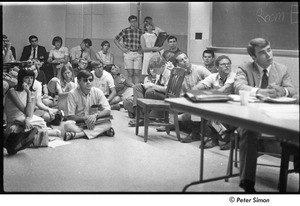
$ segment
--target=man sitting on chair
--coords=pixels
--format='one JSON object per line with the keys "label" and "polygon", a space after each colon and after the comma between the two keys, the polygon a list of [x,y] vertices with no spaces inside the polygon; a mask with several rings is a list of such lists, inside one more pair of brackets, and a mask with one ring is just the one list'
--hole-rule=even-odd
{"label": "man sitting on chair", "polygon": [[[154,83],[150,82],[142,84],[142,83],[137,84],[133,86],[133,110],[135,111],[136,106],[137,102],[137,98],[144,98],[153,99],[164,100],[167,86],[170,76],[171,72],[170,70],[166,68],[166,63],[167,63],[165,59],[159,55],[156,55],[152,56],[149,62],[149,67],[148,69],[153,71],[153,73],[157,75],[156,82]],[[129,126],[135,126],[135,120],[132,120],[129,122]]]}
{"label": "man sitting on chair", "polygon": [[[273,53],[270,46],[270,42],[262,38],[255,38],[250,41],[247,48],[248,53],[255,62],[250,62],[238,68],[234,84],[234,91],[238,94],[240,90],[245,90],[250,91],[250,95],[253,96],[261,95],[265,97],[280,97],[285,96],[292,97],[296,92],[286,66],[273,61]],[[255,182],[258,147],[258,139],[261,135],[260,133],[241,128],[240,131],[240,186],[248,193],[255,193],[255,187],[254,189]]]}
{"label": "man sitting on chair", "polygon": [[[77,76],[77,82],[79,86],[70,92],[67,98],[68,120],[74,120],[72,121],[67,121],[64,126],[66,132],[64,136],[64,140],[66,141],[77,138],[81,138],[86,137],[90,139],[94,138],[102,134],[109,136],[114,136],[114,131],[111,126],[111,122],[108,118],[104,120],[99,124],[97,124],[97,119],[99,118],[109,117],[111,112],[109,103],[101,90],[92,86],[94,78],[93,74],[87,70],[81,70]],[[78,122],[77,123],[81,122],[85,124],[83,127],[78,127],[80,126],[72,122],[74,121]]]}

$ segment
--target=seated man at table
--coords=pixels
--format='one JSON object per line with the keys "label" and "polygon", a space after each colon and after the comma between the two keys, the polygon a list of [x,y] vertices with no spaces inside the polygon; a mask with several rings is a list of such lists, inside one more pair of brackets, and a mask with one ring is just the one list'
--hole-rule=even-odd
{"label": "seated man at table", "polygon": [[[97,119],[104,117],[110,116],[111,111],[110,106],[106,98],[103,93],[99,88],[93,87],[93,83],[94,77],[90,71],[86,70],[82,70],[77,74],[77,79],[78,87],[70,91],[67,98],[67,104],[68,114],[67,119],[72,121],[68,121],[64,124],[64,128],[66,132],[64,136],[64,141],[80,138],[85,138],[92,139],[97,137],[102,134],[109,136],[114,136],[114,131],[111,125],[111,121],[107,119],[97,123]],[[85,126],[81,127],[77,124],[81,122],[85,124]],[[73,122],[76,121],[76,124]]]}
{"label": "seated man at table", "polygon": [[[183,82],[181,92],[186,92],[190,90],[202,80],[204,79],[212,73],[207,69],[204,66],[200,65],[191,64],[189,59],[187,55],[186,54],[182,52],[178,52],[175,57],[176,63],[177,66],[185,69],[186,70],[186,74]],[[199,141],[200,139],[200,123],[191,120],[191,114],[185,113],[182,114],[178,116],[179,120],[183,125],[183,127],[186,123],[188,126],[187,130],[191,130],[191,133],[186,136],[186,137],[181,139],[182,144],[183,143],[189,143],[195,141]]]}
{"label": "seated man at table", "polygon": [[[273,61],[273,52],[270,45],[270,42],[262,38],[255,38],[250,41],[247,48],[248,53],[254,61],[245,64],[238,68],[234,84],[234,90],[237,95],[240,90],[245,90],[250,91],[250,95],[253,96],[261,95],[265,97],[281,97],[283,96],[292,97],[296,92],[286,66]],[[241,128],[239,129],[240,135],[240,186],[248,193],[255,193],[255,182],[257,158],[258,146],[258,139],[261,134],[257,132]]]}
{"label": "seated man at table", "polygon": [[[217,58],[215,62],[217,73],[213,73],[208,76],[203,80],[199,82],[196,86],[193,87],[193,90],[197,90],[212,89],[216,90],[225,94],[233,94],[233,86],[235,74],[231,69],[231,61],[229,57],[225,55],[222,55]],[[219,145],[219,141],[226,143],[220,146],[220,150],[226,150],[230,149],[230,133],[223,133],[226,131],[231,131],[235,129],[229,125],[217,121],[211,120],[207,124],[208,128],[205,128],[210,131],[208,131],[209,141],[205,141],[204,148],[211,148]],[[224,131],[221,130],[222,127]]]}

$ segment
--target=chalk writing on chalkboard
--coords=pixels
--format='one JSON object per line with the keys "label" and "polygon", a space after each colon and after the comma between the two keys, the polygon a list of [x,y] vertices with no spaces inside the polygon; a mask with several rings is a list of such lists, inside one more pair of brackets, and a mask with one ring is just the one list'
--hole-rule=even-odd
{"label": "chalk writing on chalkboard", "polygon": [[298,23],[298,5],[291,5],[291,9],[290,14],[288,14],[287,12],[281,11],[273,13],[269,13],[262,8],[259,8],[256,13],[256,18],[259,24],[260,23],[269,23],[284,22],[286,17],[287,19],[288,17],[288,15],[290,15],[290,23],[293,24]]}

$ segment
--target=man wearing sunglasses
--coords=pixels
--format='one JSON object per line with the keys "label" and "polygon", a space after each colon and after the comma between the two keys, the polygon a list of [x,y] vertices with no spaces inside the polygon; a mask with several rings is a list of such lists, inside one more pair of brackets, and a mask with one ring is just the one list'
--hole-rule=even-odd
{"label": "man wearing sunglasses", "polygon": [[23,49],[20,61],[25,61],[33,59],[37,59],[40,60],[41,64],[40,66],[42,67],[44,63],[48,58],[47,52],[44,46],[42,46],[38,45],[38,37],[34,35],[32,35],[29,37],[29,41],[30,45],[25,46]]}
{"label": "man wearing sunglasses", "polygon": [[[110,116],[111,108],[103,92],[99,88],[93,87],[94,76],[90,71],[86,70],[82,70],[77,74],[77,79],[78,87],[71,91],[68,95],[67,100],[67,104],[68,114],[67,119],[72,121],[68,121],[64,124],[64,128],[66,132],[64,136],[64,140],[66,141],[79,138],[85,138],[92,139],[102,134],[106,136],[114,136],[114,131],[111,125]],[[72,123],[76,120],[76,124]]]}

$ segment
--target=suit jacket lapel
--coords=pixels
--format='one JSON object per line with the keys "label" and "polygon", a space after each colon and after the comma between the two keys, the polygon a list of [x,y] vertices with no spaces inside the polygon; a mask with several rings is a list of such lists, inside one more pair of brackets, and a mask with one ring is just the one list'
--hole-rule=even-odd
{"label": "suit jacket lapel", "polygon": [[254,83],[253,86],[255,87],[259,87],[260,79],[260,75],[259,70],[255,62],[251,63],[253,64],[253,69],[252,71],[254,72],[251,72],[252,77],[250,78],[252,78]]}
{"label": "suit jacket lapel", "polygon": [[273,62],[272,65],[270,69],[269,76],[269,83],[268,81],[269,85],[271,83],[276,83],[276,80],[279,75],[278,76],[278,72]]}

